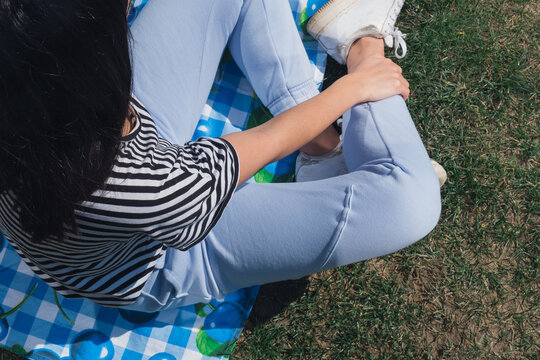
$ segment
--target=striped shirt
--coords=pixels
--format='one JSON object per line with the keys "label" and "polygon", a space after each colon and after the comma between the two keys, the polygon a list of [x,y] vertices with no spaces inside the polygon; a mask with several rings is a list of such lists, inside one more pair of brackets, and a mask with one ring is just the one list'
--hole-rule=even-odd
{"label": "striped shirt", "polygon": [[65,240],[61,243],[50,240],[37,245],[30,241],[30,237],[21,227],[15,199],[12,193],[7,192],[0,194],[0,228],[12,246],[36,274],[65,297],[84,297],[103,305],[114,307],[133,303],[140,294],[156,263],[168,247],[186,250],[203,240],[219,219],[237,186],[239,171],[238,157],[232,145],[223,139],[204,137],[181,146],[173,144],[158,136],[155,125],[150,115],[137,100],[133,98],[132,105],[137,115],[135,127],[129,135],[124,137],[110,177],[103,188],[93,193],[90,198],[76,206],[75,214],[79,233],[66,230]]}

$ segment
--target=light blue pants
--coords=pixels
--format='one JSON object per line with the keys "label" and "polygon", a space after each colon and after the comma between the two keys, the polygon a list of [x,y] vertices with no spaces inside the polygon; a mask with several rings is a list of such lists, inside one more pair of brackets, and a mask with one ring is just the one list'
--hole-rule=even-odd
{"label": "light blue pants", "polygon": [[[355,106],[344,115],[344,154],[350,174],[313,182],[270,184],[251,183],[240,187],[225,210],[222,218],[204,241],[185,252],[169,248],[152,274],[137,302],[127,308],[145,311],[154,311],[222,298],[226,294],[247,286],[297,278],[323,270],[391,253],[408,246],[428,234],[437,223],[440,212],[440,195],[438,182],[428,156],[402,98],[395,96],[384,100]],[[312,71],[292,18],[288,0],[151,0],[132,25],[133,44],[134,92],[154,117],[161,135],[181,145],[192,136],[209,93],[224,48],[228,44],[235,60],[248,78],[259,96],[275,115],[317,94],[317,88],[312,78]]]}

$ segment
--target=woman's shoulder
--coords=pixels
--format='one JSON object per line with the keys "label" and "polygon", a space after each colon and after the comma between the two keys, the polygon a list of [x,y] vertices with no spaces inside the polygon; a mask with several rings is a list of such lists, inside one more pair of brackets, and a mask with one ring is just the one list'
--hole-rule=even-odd
{"label": "woman's shoulder", "polygon": [[121,156],[126,148],[129,148],[135,146],[140,148],[143,143],[145,152],[150,151],[158,142],[159,138],[154,120],[141,101],[131,94],[130,106],[133,111],[133,115],[131,127],[131,131],[126,135],[121,138]]}
{"label": "woman's shoulder", "polygon": [[141,111],[148,114],[149,115],[148,110],[147,112],[146,108],[138,98],[132,93],[130,102],[131,104],[137,112],[140,111]]}
{"label": "woman's shoulder", "polygon": [[138,178],[143,176],[149,180],[154,177],[159,178],[163,177],[163,172],[170,172],[178,158],[179,152],[179,146],[174,145],[160,137],[157,130],[156,125],[150,113],[138,98],[132,95],[130,103],[135,116],[134,117],[131,131],[126,135],[122,136],[117,156],[114,163],[111,175],[107,181],[106,186],[112,182],[115,183],[121,180],[125,183],[129,183],[131,178]]}

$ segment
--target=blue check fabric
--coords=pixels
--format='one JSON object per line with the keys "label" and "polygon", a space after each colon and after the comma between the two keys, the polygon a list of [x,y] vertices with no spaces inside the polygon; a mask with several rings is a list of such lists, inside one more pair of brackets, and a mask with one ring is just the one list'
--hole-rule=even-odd
{"label": "blue check fabric", "polygon": [[[140,360],[220,359],[229,357],[250,313],[258,291],[258,287],[243,289],[229,295],[222,301],[212,301],[206,304],[198,304],[151,314],[107,308],[84,299],[67,299],[56,293],[25,265],[4,237],[0,235],[0,347],[31,359],[66,360]],[[249,83],[232,60],[225,55],[193,138],[215,136],[242,130],[268,119],[268,114],[257,99]],[[314,40],[305,34],[308,0],[290,0],[291,8],[297,22],[299,31],[312,65],[315,80],[321,85],[327,56]],[[251,181],[265,182],[290,180],[294,167],[295,153],[288,157],[261,170]],[[133,21],[148,0],[134,0],[129,21]]]}

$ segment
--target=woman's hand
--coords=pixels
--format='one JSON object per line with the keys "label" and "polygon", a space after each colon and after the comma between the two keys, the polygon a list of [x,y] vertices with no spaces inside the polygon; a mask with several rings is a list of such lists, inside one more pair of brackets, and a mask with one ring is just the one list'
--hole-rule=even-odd
{"label": "woman's hand", "polygon": [[395,95],[399,94],[406,100],[410,93],[408,81],[402,75],[402,68],[389,59],[381,56],[369,56],[363,58],[355,64],[349,64],[349,74],[345,76],[351,80],[352,85],[353,96],[357,96],[357,102],[377,101]]}
{"label": "woman's hand", "polygon": [[240,159],[240,175],[239,184],[244,182],[263,166],[283,158],[312,140],[330,125],[347,110],[356,104],[363,101],[361,93],[363,88],[367,88],[363,80],[348,75],[337,80],[333,84],[320,94],[280,114],[263,124],[245,131],[232,133],[221,136],[233,145]]}
{"label": "woman's hand", "polygon": [[[280,159],[301,147],[318,135],[347,110],[357,103],[380,100],[398,94],[402,95],[405,100],[409,94],[409,84],[401,74],[401,68],[390,60],[383,57],[384,51],[382,39],[378,39],[365,37],[360,39],[355,50],[361,53],[349,57],[348,64],[349,74],[335,81],[332,85],[319,95],[300,104],[284,112],[267,122],[257,127],[241,132],[232,133],[224,136],[235,148],[240,160],[240,183],[244,182],[263,166]],[[368,45],[367,50],[361,47],[370,42],[375,44],[372,50]]]}

